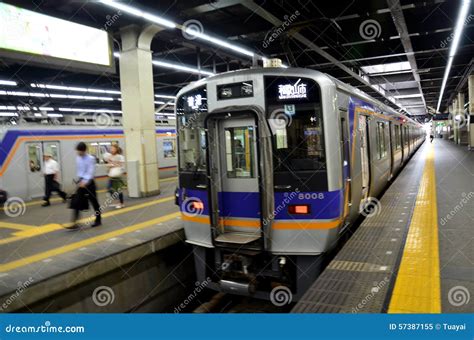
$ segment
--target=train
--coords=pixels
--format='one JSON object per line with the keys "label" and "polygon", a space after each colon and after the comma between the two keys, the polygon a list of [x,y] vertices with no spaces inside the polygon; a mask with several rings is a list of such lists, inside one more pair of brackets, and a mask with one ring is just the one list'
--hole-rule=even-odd
{"label": "train", "polygon": [[[106,188],[107,169],[104,159],[104,155],[109,152],[111,144],[118,144],[124,151],[125,159],[127,154],[127,149],[124,142],[123,130],[121,126],[100,127],[92,126],[68,126],[54,125],[42,126],[38,124],[26,124],[17,126],[4,126],[0,133],[0,188],[8,193],[9,197],[15,197],[26,201],[44,196],[43,155],[48,152],[60,165],[60,181],[65,191],[71,193],[76,189],[73,181],[76,177],[75,168],[75,147],[78,142],[82,141],[87,144],[89,153],[95,157],[97,162],[96,179],[99,188]],[[160,178],[166,178],[176,176],[177,171],[176,130],[173,124],[169,126],[158,126],[156,130],[156,141]]]}
{"label": "train", "polygon": [[254,68],[223,73],[194,82],[179,91],[175,105],[178,152],[178,185],[176,201],[180,208],[187,242],[192,245],[198,282],[208,281],[207,287],[219,291],[265,299],[278,299],[277,293],[286,291],[296,302],[321,272],[324,255],[336,247],[342,233],[362,214],[372,211],[376,199],[425,140],[426,132],[421,124],[360,90],[316,70],[296,68]]}

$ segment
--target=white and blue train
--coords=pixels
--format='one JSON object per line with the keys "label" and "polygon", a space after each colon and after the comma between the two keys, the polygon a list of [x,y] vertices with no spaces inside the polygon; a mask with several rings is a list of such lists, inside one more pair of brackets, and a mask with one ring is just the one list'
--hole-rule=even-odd
{"label": "white and blue train", "polygon": [[210,280],[213,289],[264,298],[271,297],[270,291],[281,286],[291,289],[294,301],[298,299],[320,272],[321,255],[335,247],[343,230],[358,218],[366,202],[380,194],[425,139],[423,126],[355,88],[314,70],[292,68],[288,69],[262,68],[223,73],[192,83],[179,92],[176,103],[179,183],[177,198],[182,214],[187,242],[193,245],[198,281]]}
{"label": "white and blue train", "polygon": [[[111,145],[116,144],[122,148],[126,158],[127,151],[124,141],[123,129],[119,126],[98,128],[91,126],[44,126],[31,124],[22,126],[5,126],[0,135],[0,188],[8,192],[9,197],[16,197],[27,200],[44,196],[43,158],[43,154],[50,153],[60,164],[60,181],[67,192],[72,192],[75,187],[73,180],[75,176],[75,147],[78,142],[83,141],[88,145],[89,153],[96,157],[97,161],[96,177],[99,187],[105,187],[104,179],[106,179],[107,169],[104,163],[104,155],[108,152]],[[164,178],[176,175],[176,162],[177,164],[175,126],[157,127],[156,138],[160,177]]]}

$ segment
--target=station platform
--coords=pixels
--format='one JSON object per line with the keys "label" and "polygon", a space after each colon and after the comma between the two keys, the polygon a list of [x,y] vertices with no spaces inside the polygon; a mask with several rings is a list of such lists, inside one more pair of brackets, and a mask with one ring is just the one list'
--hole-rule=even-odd
{"label": "station platform", "polygon": [[[0,221],[0,301],[7,301],[8,312],[25,310],[43,299],[47,299],[89,281],[113,270],[122,269],[122,282],[126,279],[132,267],[149,254],[154,253],[178,243],[183,244],[184,235],[178,210],[174,203],[174,191],[176,187],[176,177],[161,180],[161,192],[160,196],[135,199],[125,199],[125,208],[117,209],[107,201],[105,190],[99,190],[99,202],[103,208],[102,225],[95,228],[88,227],[87,222],[93,221],[92,211],[82,213],[80,223],[86,224],[83,228],[72,230],[64,229],[70,224],[71,212],[59,198],[52,199],[50,207],[41,207],[42,201],[33,201],[26,203],[24,214],[13,218],[3,214]],[[65,310],[60,305],[49,310]],[[182,270],[188,270],[184,265]],[[150,281],[156,284],[156,279]],[[22,294],[17,294],[20,289]],[[85,293],[90,297],[90,292]],[[48,305],[43,303],[43,308]]]}
{"label": "station platform", "polygon": [[374,214],[367,216],[351,237],[293,309],[294,313],[472,313],[474,309],[474,273],[473,269],[474,257],[473,235],[474,221],[474,153],[468,151],[466,146],[459,146],[450,141],[435,139],[432,144],[426,141],[384,194]]}

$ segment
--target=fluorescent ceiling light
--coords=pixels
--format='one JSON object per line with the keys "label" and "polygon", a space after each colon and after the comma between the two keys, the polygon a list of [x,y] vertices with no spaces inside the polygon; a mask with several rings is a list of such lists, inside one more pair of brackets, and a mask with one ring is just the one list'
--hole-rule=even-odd
{"label": "fluorescent ceiling light", "polygon": [[40,113],[34,113],[34,116],[37,117],[41,117],[44,116]]}
{"label": "fluorescent ceiling light", "polygon": [[176,97],[174,96],[167,95],[155,94],[154,96],[158,98],[174,99],[176,99]]}
{"label": "fluorescent ceiling light", "polygon": [[113,113],[122,113],[122,111],[118,110],[101,109],[83,108],[59,108],[58,110],[62,112],[94,112]]}
{"label": "fluorescent ceiling light", "polygon": [[464,25],[468,12],[470,5],[471,0],[463,0],[454,31],[454,34],[449,53],[448,60],[443,79],[442,83],[438,102],[436,112],[439,112],[444,92],[449,74],[452,66],[453,60],[458,48]]}
{"label": "fluorescent ceiling light", "polygon": [[[156,66],[161,67],[173,69],[181,71],[189,72],[197,74],[203,74],[211,76],[215,74],[213,73],[208,71],[202,70],[188,66],[180,65],[164,61],[156,60],[152,60],[152,64]],[[114,52],[114,57],[119,58],[120,58],[120,54],[118,52]]]}
{"label": "fluorescent ceiling light", "polygon": [[83,92],[97,93],[116,94],[121,94],[121,92],[116,90],[111,90],[95,89],[78,87],[66,86],[57,85],[41,84],[37,84],[33,83],[32,82],[31,87],[37,88],[35,87],[41,88],[70,91]]}
{"label": "fluorescent ceiling light", "polygon": [[0,110],[16,110],[16,107],[14,106],[0,106]]}
{"label": "fluorescent ceiling light", "polygon": [[198,31],[194,27],[190,26],[188,27],[182,26],[182,30],[187,34],[188,34],[205,41],[210,42],[221,47],[223,47],[248,56],[253,57],[255,53],[253,52],[240,47],[229,43],[223,40]]}
{"label": "fluorescent ceiling light", "polygon": [[61,94],[53,93],[55,94],[43,93],[32,92],[16,91],[0,91],[0,95],[14,96],[33,97],[41,97],[58,98],[75,99],[92,100],[109,101],[113,101],[114,99],[110,97],[88,96]]}
{"label": "fluorescent ceiling light", "polygon": [[157,66],[167,68],[184,71],[193,73],[202,74],[210,76],[214,75],[214,73],[207,71],[203,70],[199,70],[199,69],[187,66],[157,60],[153,60],[152,63]]}
{"label": "fluorescent ceiling light", "polygon": [[110,0],[100,0],[100,2],[104,4],[118,9],[126,13],[140,17],[157,24],[170,28],[176,28],[177,25],[171,21],[155,15],[153,15],[138,9],[127,5]]}
{"label": "fluorescent ceiling light", "polygon": [[50,117],[58,118],[63,117],[63,114],[57,113],[48,113],[47,116]]}
{"label": "fluorescent ceiling light", "polygon": [[412,70],[408,61],[405,62],[397,62],[393,63],[381,64],[366,66],[362,66],[361,69],[365,72],[363,73],[372,74],[379,74],[396,72]]}
{"label": "fluorescent ceiling light", "polygon": [[419,94],[415,94],[399,95],[395,95],[394,98],[398,99],[407,98],[411,98],[422,97],[422,95],[418,93]]}
{"label": "fluorescent ceiling light", "polygon": [[15,112],[0,112],[0,117],[15,117],[19,115]]}
{"label": "fluorescent ceiling light", "polygon": [[17,86],[17,83],[15,81],[1,80],[0,81],[0,85],[13,86]]}

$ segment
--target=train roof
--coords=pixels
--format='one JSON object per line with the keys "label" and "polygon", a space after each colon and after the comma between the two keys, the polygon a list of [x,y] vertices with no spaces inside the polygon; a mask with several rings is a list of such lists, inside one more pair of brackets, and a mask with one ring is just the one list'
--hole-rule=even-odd
{"label": "train roof", "polygon": [[374,105],[383,110],[383,114],[396,117],[403,118],[405,121],[418,126],[421,126],[421,124],[407,116],[398,112],[389,106],[378,100],[372,97],[363,91],[357,88],[343,82],[325,73],[316,70],[303,68],[278,68],[270,67],[266,68],[261,67],[257,68],[254,68],[231,71],[217,74],[191,83],[183,88],[178,92],[177,97],[186,92],[203,85],[210,80],[217,80],[235,75],[250,74],[257,74],[281,76],[291,76],[292,73],[298,76],[304,76],[323,77],[332,82],[338,89]]}

